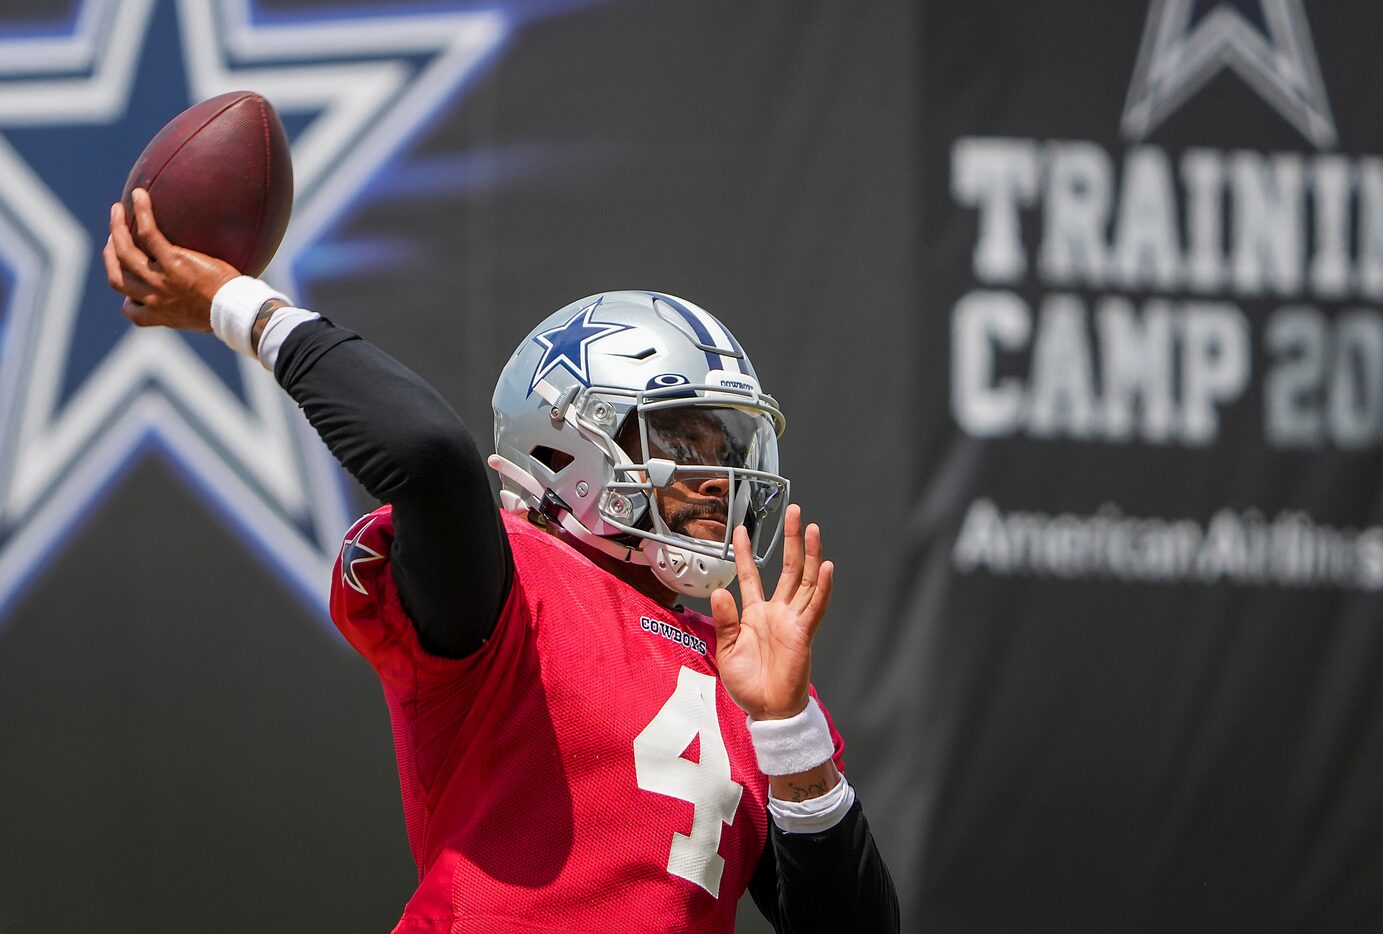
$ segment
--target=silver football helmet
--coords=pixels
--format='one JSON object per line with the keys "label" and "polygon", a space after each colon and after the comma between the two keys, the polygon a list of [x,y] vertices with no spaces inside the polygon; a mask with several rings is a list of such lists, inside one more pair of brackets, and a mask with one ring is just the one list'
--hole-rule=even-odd
{"label": "silver football helmet", "polygon": [[762,565],[780,538],[790,483],[778,473],[777,439],[786,425],[776,400],[762,392],[750,361],[728,329],[700,307],[665,293],[618,290],[572,302],[543,321],[524,339],[503,369],[493,397],[496,453],[488,462],[502,477],[501,503],[509,511],[537,513],[578,539],[619,559],[649,566],[660,581],[675,591],[703,598],[735,577],[732,530],[742,523],[749,531],[756,563]]}

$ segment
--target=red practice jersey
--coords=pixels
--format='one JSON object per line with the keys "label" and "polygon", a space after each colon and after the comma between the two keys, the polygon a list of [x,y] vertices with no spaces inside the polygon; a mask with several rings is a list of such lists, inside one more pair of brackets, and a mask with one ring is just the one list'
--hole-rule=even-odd
{"label": "red practice jersey", "polygon": [[[514,516],[504,515],[515,567],[514,585],[491,637],[477,653],[457,661],[425,653],[400,602],[388,564],[394,529],[389,506],[364,517],[350,530],[335,570],[330,610],[341,631],[378,672],[390,707],[408,834],[421,881],[395,932],[685,932],[732,932],[736,907],[767,844],[767,778],[758,770],[744,716],[717,679],[713,622],[695,611],[667,609],[593,564],[569,545]],[[837,765],[843,769],[841,740],[832,725]]]}

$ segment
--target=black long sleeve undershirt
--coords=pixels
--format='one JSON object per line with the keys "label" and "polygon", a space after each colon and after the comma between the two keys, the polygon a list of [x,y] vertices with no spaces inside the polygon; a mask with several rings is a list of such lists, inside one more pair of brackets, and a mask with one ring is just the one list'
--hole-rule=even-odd
{"label": "black long sleeve undershirt", "polygon": [[786,833],[770,821],[770,841],[748,887],[752,898],[778,934],[815,934],[819,932],[850,932],[854,934],[894,934],[900,929],[899,908],[894,885],[875,843],[858,797],[841,821],[828,830],[817,833]]}
{"label": "black long sleeve undershirt", "polygon": [[[395,533],[390,568],[424,649],[441,656],[460,658],[477,650],[493,630],[513,581],[515,565],[489,484],[488,467],[461,420],[440,395],[415,374],[354,333],[323,320],[298,325],[281,347],[274,375],[305,412],[334,455],[373,496],[393,506]],[[837,826],[818,834],[788,834],[775,827],[749,888],[755,901],[780,934],[898,931],[898,909],[893,887],[858,801]]]}
{"label": "black long sleeve undershirt", "polygon": [[399,592],[424,648],[438,656],[460,658],[477,650],[490,635],[513,582],[513,560],[489,483],[488,468],[461,420],[436,391],[415,374],[354,333],[323,320],[298,325],[281,347],[274,376],[298,403],[335,456],[372,496],[392,505],[395,531],[390,564]]}

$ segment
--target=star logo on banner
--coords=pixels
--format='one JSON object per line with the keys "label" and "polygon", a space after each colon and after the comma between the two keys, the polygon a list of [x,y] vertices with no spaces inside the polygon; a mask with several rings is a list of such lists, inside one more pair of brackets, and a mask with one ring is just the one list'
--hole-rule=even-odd
{"label": "star logo on banner", "polygon": [[382,560],[385,556],[362,543],[361,539],[373,524],[375,518],[371,517],[358,531],[343,543],[339,560],[342,584],[349,587],[363,595],[368,595],[368,591],[361,582],[358,575],[357,565]]}
{"label": "star logo on banner", "polygon": [[267,280],[302,301],[294,266],[352,205],[379,171],[500,47],[511,26],[500,12],[467,5],[465,12],[367,13],[262,17],[246,0],[86,0],[67,24],[0,35],[0,372],[0,615],[63,539],[76,530],[109,485],[149,446],[161,450],[263,558],[315,607],[322,607],[340,533],[351,523],[340,470],[270,373],[203,336],[128,327],[119,312],[119,300],[105,285],[100,256],[109,209],[138,153],[163,123],[195,101],[237,89],[257,90],[277,106],[289,131],[295,168],[294,218]]}
{"label": "star logo on banner", "polygon": [[1319,149],[1335,145],[1337,133],[1301,0],[1153,0],[1122,119],[1123,135],[1134,140],[1145,137],[1222,69],[1230,68]]}
{"label": "star logo on banner", "polygon": [[589,346],[596,341],[631,328],[626,325],[607,322],[592,322],[592,315],[603,299],[598,299],[579,311],[563,325],[540,333],[532,339],[544,348],[544,353],[530,382],[529,393],[550,373],[558,366],[566,367],[583,385],[589,386],[588,361]]}

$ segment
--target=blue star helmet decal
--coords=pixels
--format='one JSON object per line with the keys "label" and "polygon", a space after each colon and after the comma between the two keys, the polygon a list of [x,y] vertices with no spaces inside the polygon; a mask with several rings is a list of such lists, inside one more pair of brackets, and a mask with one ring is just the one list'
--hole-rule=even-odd
{"label": "blue star helmet decal", "polygon": [[369,192],[372,180],[501,47],[513,24],[503,9],[470,4],[453,12],[434,6],[410,15],[362,11],[261,16],[247,0],[85,0],[71,21],[6,33],[0,18],[0,424],[0,624],[19,591],[121,473],[148,448],[163,452],[263,558],[315,608],[325,609],[326,583],[341,534],[351,521],[340,469],[269,373],[206,336],[128,327],[105,280],[100,258],[109,211],[137,154],[166,120],[196,101],[238,88],[259,91],[277,106],[291,135],[297,187],[293,222],[266,279],[309,306],[300,275],[324,248],[338,220]]}
{"label": "blue star helmet decal", "polygon": [[1122,118],[1124,136],[1140,140],[1158,126],[1224,68],[1230,68],[1316,147],[1324,149],[1336,145],[1337,132],[1301,0],[1153,0]]}
{"label": "blue star helmet decal", "polygon": [[563,325],[540,333],[532,339],[545,350],[537,366],[530,382],[529,393],[550,373],[558,366],[564,367],[584,385],[589,387],[588,357],[591,344],[605,337],[631,329],[629,325],[592,321],[593,315],[603,299],[599,298],[580,310]]}

